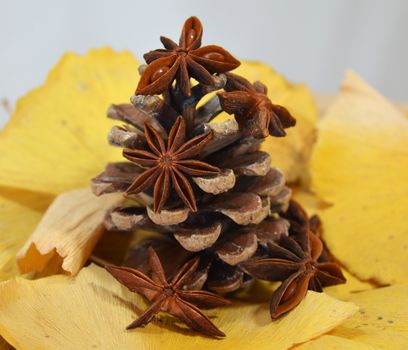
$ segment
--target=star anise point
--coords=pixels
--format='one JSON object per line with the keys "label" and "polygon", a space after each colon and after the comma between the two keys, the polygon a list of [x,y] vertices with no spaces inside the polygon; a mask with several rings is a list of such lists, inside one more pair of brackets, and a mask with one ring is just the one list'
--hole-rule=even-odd
{"label": "star anise point", "polygon": [[225,89],[226,91],[217,94],[221,105],[226,112],[234,115],[241,128],[255,138],[264,138],[270,135],[278,137],[282,137],[286,135],[285,128],[291,127],[296,124],[296,120],[285,107],[278,105],[272,103],[267,95],[267,90],[265,86],[258,82],[252,84],[244,78],[231,73],[227,73],[227,83]]}
{"label": "star anise point", "polygon": [[226,335],[221,331],[196,307],[202,305],[209,307],[215,307],[229,305],[229,301],[215,294],[206,291],[190,290],[187,288],[191,278],[197,269],[199,264],[199,258],[193,259],[184,264],[175,276],[168,282],[159,258],[153,248],[150,247],[148,251],[150,272],[151,271],[150,277],[138,270],[126,267],[110,266],[105,266],[108,272],[131,291],[140,294],[152,303],[150,307],[143,312],[136,320],[127,326],[127,329],[142,327],[149,323],[158,312],[163,311],[168,313],[174,316],[191,328],[206,335],[213,337],[223,337]]}
{"label": "star anise point", "polygon": [[269,257],[249,261],[244,264],[246,270],[257,278],[273,281],[282,281],[282,283],[275,291],[272,296],[270,307],[271,318],[276,319],[285,314],[297,306],[304,298],[308,290],[313,290],[321,293],[323,287],[344,283],[345,279],[342,273],[340,266],[333,262],[320,260],[324,249],[322,242],[315,233],[311,231],[309,221],[306,214],[298,203],[291,201],[286,217],[290,222],[290,236],[281,236],[277,242],[268,242],[269,253]]}
{"label": "star anise point", "polygon": [[186,131],[184,118],[179,116],[171,129],[167,139],[167,145],[161,135],[148,123],[145,124],[145,134],[149,150],[131,149],[124,149],[123,156],[130,161],[146,170],[138,176],[126,191],[127,195],[139,193],[153,187],[153,204],[155,212],[160,212],[170,196],[171,187],[175,190],[181,200],[191,211],[196,212],[197,208],[194,190],[189,179],[192,176],[201,176],[214,175],[219,173],[220,169],[200,160],[191,158],[198,155],[212,139],[211,132],[201,134],[185,142],[185,135]]}
{"label": "star anise point", "polygon": [[191,96],[191,91],[190,78],[194,78],[199,82],[206,85],[216,85],[212,75],[216,73],[223,73],[234,69],[240,65],[240,62],[233,57],[229,52],[218,46],[213,45],[201,47],[202,27],[200,20],[194,16],[187,19],[184,24],[178,45],[170,39],[162,36],[160,39],[165,48],[151,51],[143,56],[148,64],[142,75],[136,90],[136,94],[158,94],[162,93],[170,87],[175,79],[184,96]]}

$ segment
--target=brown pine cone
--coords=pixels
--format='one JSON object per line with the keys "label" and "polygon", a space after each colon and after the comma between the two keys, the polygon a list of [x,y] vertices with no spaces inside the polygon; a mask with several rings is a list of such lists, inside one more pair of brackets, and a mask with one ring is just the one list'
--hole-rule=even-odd
{"label": "brown pine cone", "polygon": [[[191,67],[197,67],[190,61],[190,71],[185,67],[186,54],[165,38],[164,43],[167,50],[155,50],[147,55],[148,67],[141,68],[143,80],[130,104],[112,105],[108,111],[108,117],[123,122],[123,126],[114,126],[109,133],[109,143],[122,148],[126,161],[108,164],[103,172],[90,182],[95,195],[121,191],[127,198],[126,204],[112,209],[105,218],[105,226],[110,230],[138,233],[138,229],[153,230],[156,234],[131,247],[124,265],[133,269],[122,269],[143,279],[157,275],[157,271],[149,271],[154,265],[147,263],[151,246],[157,254],[163,283],[173,280],[178,271],[184,271],[194,261],[194,267],[188,274],[189,280],[183,280],[183,288],[194,290],[206,289],[219,294],[226,294],[247,287],[257,278],[283,282],[272,297],[271,316],[277,318],[300,303],[308,289],[320,291],[323,286],[344,282],[344,277],[318,236],[322,227],[316,217],[310,219],[301,207],[291,200],[291,192],[282,173],[271,165],[271,155],[260,150],[260,146],[266,136],[285,136],[285,129],[294,126],[296,121],[286,108],[272,103],[267,96],[266,88],[261,82],[252,83],[232,73],[218,74],[232,70],[238,62],[233,61],[224,49],[222,56],[203,57],[212,64],[227,61],[233,65],[202,73],[197,85],[191,86],[190,75],[197,78]],[[192,17],[186,21],[179,44],[184,47],[188,38],[201,45],[202,26],[198,19]],[[215,117],[224,111],[235,117],[220,123],[212,122]],[[199,104],[206,95],[216,91],[205,103]],[[183,75],[174,73],[180,66]],[[201,59],[205,68],[210,63]],[[152,96],[143,93],[163,93]]]}
{"label": "brown pine cone", "polygon": [[110,106],[108,117],[127,123],[120,127],[114,126],[109,135],[110,143],[124,148],[124,157],[131,161],[108,164],[104,172],[92,180],[92,189],[96,195],[113,192],[124,192],[128,199],[127,205],[113,209],[106,218],[105,225],[109,229],[133,232],[140,227],[170,234],[184,251],[209,256],[207,270],[211,272],[212,283],[208,282],[209,288],[220,293],[239,289],[247,278],[237,266],[255,254],[260,246],[266,247],[268,242],[288,233],[288,222],[278,216],[278,212],[286,210],[292,193],[285,183],[284,176],[278,169],[271,167],[271,155],[259,150],[261,140],[245,134],[234,119],[219,123],[209,123],[222,111],[217,95],[197,109],[197,104],[205,94],[226,85],[225,75],[217,76],[218,85],[214,88],[198,84],[192,88],[192,96],[182,104],[176,102],[184,97],[175,90],[164,100],[157,96],[133,96],[130,104]]}

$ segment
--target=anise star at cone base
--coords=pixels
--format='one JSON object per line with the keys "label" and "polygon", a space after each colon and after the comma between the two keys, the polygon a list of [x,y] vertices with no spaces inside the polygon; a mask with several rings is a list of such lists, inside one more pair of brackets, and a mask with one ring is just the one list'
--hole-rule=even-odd
{"label": "anise star at cone base", "polygon": [[162,36],[160,39],[166,49],[159,49],[146,53],[144,57],[148,65],[143,72],[136,90],[136,94],[150,95],[162,93],[170,87],[175,79],[185,96],[191,95],[190,77],[194,78],[201,83],[205,85],[215,85],[212,74],[217,73],[223,73],[234,69],[240,65],[240,62],[233,57],[230,53],[221,47],[213,45],[201,47],[201,41],[203,32],[202,25],[197,17],[190,17],[185,21],[178,45],[170,39]]}
{"label": "anise star at cone base", "polygon": [[222,92],[218,94],[219,99],[223,110],[230,114],[234,114],[235,118],[242,129],[255,138],[265,138],[269,135],[280,137],[287,135],[284,129],[295,126],[296,120],[285,107],[279,105],[273,104],[267,95],[267,87],[260,82],[251,83],[243,77],[231,73],[227,73],[227,83],[225,87],[226,92]]}
{"label": "anise star at cone base", "polygon": [[[294,226],[295,233],[291,236],[281,236],[277,242],[268,242],[269,253],[269,257],[250,261],[244,264],[245,270],[255,277],[261,279],[271,281],[282,281],[282,283],[273,293],[270,304],[271,319],[276,319],[296,307],[304,298],[308,290],[322,292],[323,287],[344,283],[345,279],[338,264],[334,262],[320,260],[323,252],[323,242],[310,230],[308,221],[303,225],[299,225],[300,215],[293,220],[289,220]],[[300,214],[300,206],[296,203],[292,201],[291,206],[288,211],[296,214]]]}
{"label": "anise star at cone base", "polygon": [[145,135],[149,150],[141,149],[124,149],[123,154],[130,161],[146,170],[138,176],[126,191],[127,194],[136,194],[154,186],[153,195],[154,211],[159,213],[169,197],[172,187],[181,199],[193,212],[197,211],[197,207],[194,192],[189,180],[188,176],[205,176],[218,174],[220,169],[207,163],[191,158],[198,155],[212,139],[212,135],[210,132],[201,134],[185,142],[186,127],[183,117],[179,116],[168,134],[167,145],[161,135],[148,123],[145,124]]}
{"label": "anise star at cone base", "polygon": [[193,259],[184,264],[178,272],[172,279],[169,284],[160,261],[154,250],[150,246],[149,251],[149,257],[150,277],[138,270],[126,267],[108,266],[106,268],[112,276],[125,286],[131,291],[142,295],[151,302],[150,307],[142,313],[139,318],[130,324],[127,329],[141,327],[149,323],[158,312],[163,311],[174,316],[191,328],[206,335],[214,337],[223,337],[226,335],[221,331],[199,310],[197,306],[201,307],[210,308],[229,305],[229,301],[215,294],[205,291],[184,289],[197,269],[199,264],[199,258]]}

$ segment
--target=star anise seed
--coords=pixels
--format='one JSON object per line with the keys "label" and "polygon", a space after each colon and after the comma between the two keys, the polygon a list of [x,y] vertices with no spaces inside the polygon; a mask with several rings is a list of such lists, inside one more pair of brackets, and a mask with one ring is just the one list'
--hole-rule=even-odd
{"label": "star anise seed", "polygon": [[273,104],[267,95],[267,89],[265,85],[259,82],[252,84],[244,78],[231,73],[227,73],[227,83],[225,88],[226,92],[217,93],[222,107],[228,113],[234,115],[241,129],[245,130],[250,135],[256,138],[265,138],[269,135],[281,137],[286,135],[285,128],[291,127],[296,124],[296,120],[285,107],[279,105]]}
{"label": "star anise seed", "polygon": [[269,253],[269,257],[260,259],[251,260],[244,264],[245,269],[253,276],[257,278],[272,281],[282,281],[282,283],[274,292],[270,304],[270,311],[272,319],[276,319],[296,307],[304,298],[308,290],[321,292],[323,287],[344,283],[345,279],[339,265],[334,262],[319,260],[323,252],[323,243],[310,229],[310,224],[306,214],[299,204],[292,200],[285,217],[290,221],[290,236],[281,236],[279,240],[275,242],[268,242]]}
{"label": "star anise seed", "polygon": [[149,323],[158,312],[163,311],[168,313],[174,316],[191,328],[206,335],[214,337],[223,337],[226,335],[221,331],[199,310],[197,306],[208,308],[230,305],[229,301],[215,294],[206,291],[198,290],[191,290],[183,289],[188,283],[196,271],[199,265],[199,258],[192,259],[185,264],[173,278],[169,284],[160,261],[155,251],[150,246],[149,253],[150,277],[138,270],[126,267],[108,266],[106,268],[110,274],[131,291],[141,295],[151,302],[150,307],[142,313],[143,314],[126,328],[131,329],[144,326]]}
{"label": "star anise seed", "polygon": [[170,39],[165,37],[159,38],[166,49],[158,49],[147,53],[143,56],[148,64],[141,77],[136,90],[136,94],[150,95],[162,93],[171,86],[175,79],[178,83],[183,94],[187,96],[191,95],[190,77],[194,78],[201,83],[205,85],[215,85],[212,74],[217,73],[223,73],[234,69],[240,65],[240,62],[233,57],[230,53],[221,47],[213,45],[201,47],[201,40],[203,31],[201,21],[196,17],[190,17],[185,21],[178,45]]}
{"label": "star anise seed", "polygon": [[140,174],[126,191],[127,194],[136,194],[154,186],[153,192],[154,212],[160,212],[170,195],[171,188],[174,188],[181,199],[193,212],[197,211],[196,201],[193,189],[187,176],[205,176],[218,174],[220,169],[207,163],[192,158],[200,153],[212,138],[212,133],[203,133],[185,142],[186,127],[183,117],[179,116],[170,131],[166,145],[162,136],[148,123],[145,124],[145,136],[150,151],[139,149],[123,149],[123,156],[135,164],[147,170]]}

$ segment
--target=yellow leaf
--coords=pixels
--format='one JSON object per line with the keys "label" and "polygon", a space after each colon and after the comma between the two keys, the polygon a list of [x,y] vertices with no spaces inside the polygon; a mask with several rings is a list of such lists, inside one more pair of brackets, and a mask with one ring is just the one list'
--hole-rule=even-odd
{"label": "yellow leaf", "polygon": [[107,211],[123,202],[123,195],[119,193],[113,193],[98,197],[93,194],[89,188],[85,188],[64,193],[58,196],[50,206],[38,225],[17,256],[17,262],[22,273],[37,272],[46,272],[46,274],[61,272],[67,272],[74,275],[83,267],[99,239],[105,230],[103,223]]}
{"label": "yellow leaf", "polygon": [[[343,269],[343,273],[346,278],[347,282],[344,284],[337,285],[325,288],[325,292],[330,295],[342,299],[348,296],[349,293],[359,292],[373,288],[372,284],[360,280],[351,274],[346,270]],[[328,204],[323,201],[314,194],[312,192],[304,190],[298,187],[292,187],[293,193],[292,198],[301,204],[302,206],[310,216],[315,214],[321,217],[323,211],[328,208]],[[325,224],[323,221],[323,237],[324,233]]]}
{"label": "yellow leaf", "polygon": [[364,291],[369,290],[374,288],[370,283],[361,281],[347,271],[343,269],[342,271],[346,279],[346,283],[325,288],[324,291],[329,295],[337,298],[343,300],[347,300],[350,294],[357,293]]}
{"label": "yellow leaf", "polygon": [[0,188],[0,280],[4,280],[18,273],[15,256],[18,250],[21,248],[31,232],[40,220],[43,213],[51,201],[52,197],[42,194],[7,188]]}
{"label": "yellow leaf", "polygon": [[292,198],[301,204],[304,209],[305,209],[309,216],[315,215],[319,215],[321,211],[329,207],[330,205],[310,191],[302,188],[298,186],[291,186],[292,192]]}
{"label": "yellow leaf", "polygon": [[168,349],[206,349],[222,347],[224,349],[287,349],[295,344],[303,342],[329,331],[349,317],[356,311],[355,304],[339,301],[322,293],[309,292],[302,304],[285,317],[275,322],[271,322],[267,304],[241,303],[231,307],[205,311],[220,328],[228,335],[225,339],[219,340],[203,337],[175,323],[173,319],[164,316],[143,328],[126,332],[125,327],[139,314],[143,305],[141,299],[116,282],[107,272],[95,265],[84,269],[74,278],[63,276],[55,276],[32,281],[19,278],[3,283],[0,287],[0,334],[12,345],[22,350],[41,349]]}
{"label": "yellow leaf", "polygon": [[319,138],[315,148],[311,163],[313,183],[312,189],[320,197],[334,205],[320,213],[324,226],[324,238],[332,253],[353,273],[365,280],[374,278],[384,283],[408,282],[408,275],[403,267],[408,265],[408,227],[406,223],[406,217],[408,205],[407,187],[408,171],[408,120],[401,112],[354,73],[348,73],[340,94],[319,125]]}
{"label": "yellow leaf", "polygon": [[273,165],[281,169],[285,174],[287,181],[293,182],[299,179],[306,181],[308,180],[308,164],[312,147],[316,137],[316,132],[315,127],[318,114],[313,95],[306,85],[289,83],[286,79],[267,65],[259,62],[247,61],[243,61],[241,66],[237,68],[234,72],[243,76],[252,82],[259,80],[265,84],[268,88],[268,95],[273,103],[280,104],[288,108],[297,121],[296,127],[286,129],[287,134],[284,138],[268,137],[261,147],[272,155],[272,161]]}
{"label": "yellow leaf", "polygon": [[347,300],[354,302],[360,307],[360,310],[338,327],[328,334],[311,341],[296,348],[300,350],[330,350],[334,349],[351,350],[378,350],[382,349],[403,350],[407,349],[408,339],[408,286],[404,285],[397,285],[389,287],[371,290],[360,293],[350,294]]}
{"label": "yellow leaf", "polygon": [[87,186],[90,179],[103,169],[107,162],[121,158],[120,150],[108,145],[106,136],[113,122],[106,119],[106,110],[111,103],[127,102],[136,86],[138,78],[137,68],[139,64],[129,52],[116,53],[110,49],[99,49],[82,56],[72,53],[65,54],[50,74],[45,84],[29,93],[18,101],[15,110],[9,122],[0,135],[1,156],[0,161],[0,185],[26,189],[33,191],[56,194],[70,189]]}

